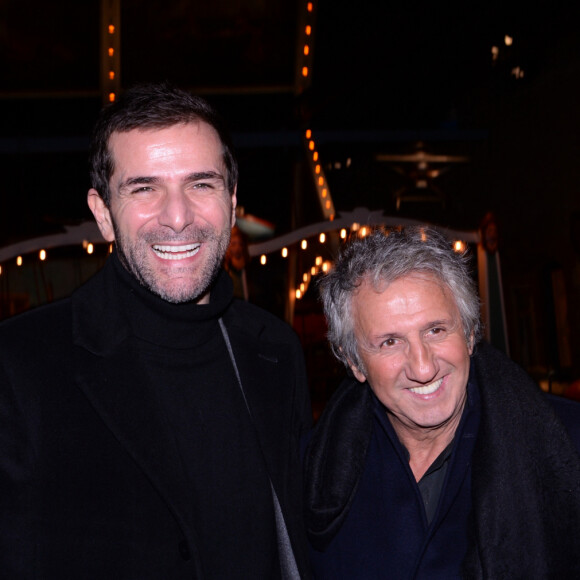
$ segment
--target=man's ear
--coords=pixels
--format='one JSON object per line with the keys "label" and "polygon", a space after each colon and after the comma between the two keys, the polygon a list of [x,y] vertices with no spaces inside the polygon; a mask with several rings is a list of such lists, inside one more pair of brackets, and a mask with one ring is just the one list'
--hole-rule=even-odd
{"label": "man's ear", "polygon": [[113,225],[109,209],[100,195],[94,188],[88,190],[87,198],[87,202],[91,211],[93,214],[99,229],[104,239],[109,242],[115,241],[115,237]]}
{"label": "man's ear", "polygon": [[357,366],[349,362],[349,366],[354,376],[359,382],[363,383],[367,380],[366,376]]}
{"label": "man's ear", "polygon": [[468,351],[470,356],[473,354],[475,344],[475,336],[473,332],[472,332],[467,342]]}
{"label": "man's ear", "polygon": [[237,185],[236,185],[232,194],[231,199],[232,206],[231,227],[233,228],[236,222],[236,218],[237,196]]}

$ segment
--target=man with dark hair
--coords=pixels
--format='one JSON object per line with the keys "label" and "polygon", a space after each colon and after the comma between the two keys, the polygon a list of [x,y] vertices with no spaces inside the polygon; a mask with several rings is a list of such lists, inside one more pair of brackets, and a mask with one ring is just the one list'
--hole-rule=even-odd
{"label": "man with dark hair", "polygon": [[233,299],[231,280],[221,267],[235,219],[237,165],[227,132],[216,112],[204,101],[167,84],[137,86],[103,111],[95,128],[91,149],[91,180],[88,202],[104,238],[116,247],[103,269],[68,299],[7,321],[0,327],[0,576],[12,579],[86,579],[299,578],[308,576],[305,535],[303,531],[298,439],[309,426],[311,416],[302,352],[295,334],[280,320],[248,303]]}
{"label": "man with dark hair", "polygon": [[352,373],[329,402],[315,428],[305,454],[306,518],[315,578],[348,580],[384,578],[438,580],[465,579],[536,579],[580,577],[580,552],[577,546],[580,529],[580,406],[571,401],[546,396],[523,370],[489,345],[479,341],[479,301],[464,255],[456,254],[447,238],[431,228],[411,228],[388,232],[377,230],[367,237],[354,239],[344,247],[332,271],[320,283],[332,350]]}

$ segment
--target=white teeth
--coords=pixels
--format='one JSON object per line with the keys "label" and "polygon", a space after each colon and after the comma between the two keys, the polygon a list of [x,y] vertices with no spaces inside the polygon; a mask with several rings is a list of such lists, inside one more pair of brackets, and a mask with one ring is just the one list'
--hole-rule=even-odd
{"label": "white teeth", "polygon": [[431,394],[438,390],[441,385],[443,379],[442,378],[428,385],[420,387],[410,388],[409,390],[414,393],[422,395],[426,395]]}
{"label": "white teeth", "polygon": [[191,257],[197,253],[200,247],[199,243],[194,244],[190,244],[178,246],[162,245],[157,244],[152,247],[157,256],[163,259],[172,260],[179,260]]}

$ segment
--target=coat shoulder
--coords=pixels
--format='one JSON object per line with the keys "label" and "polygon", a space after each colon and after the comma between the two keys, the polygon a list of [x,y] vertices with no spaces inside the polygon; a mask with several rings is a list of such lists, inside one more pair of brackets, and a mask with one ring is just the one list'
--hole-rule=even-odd
{"label": "coat shoulder", "polygon": [[555,411],[561,421],[564,425],[579,454],[580,454],[580,402],[556,395],[546,393],[545,397]]}

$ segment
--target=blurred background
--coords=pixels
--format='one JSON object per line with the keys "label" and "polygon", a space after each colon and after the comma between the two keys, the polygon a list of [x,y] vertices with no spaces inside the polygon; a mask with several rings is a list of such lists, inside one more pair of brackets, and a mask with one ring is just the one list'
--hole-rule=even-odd
{"label": "blurred background", "polygon": [[88,138],[100,108],[137,82],[168,80],[211,101],[227,119],[240,160],[239,219],[244,264],[233,272],[245,297],[286,319],[297,330],[305,348],[315,403],[326,400],[342,373],[329,356],[315,285],[316,276],[330,265],[343,236],[360,235],[371,224],[431,223],[445,229],[451,238],[469,246],[474,257],[474,274],[480,285],[488,337],[548,388],[560,392],[580,377],[580,40],[577,30],[579,6],[541,0],[527,5],[509,1],[456,3],[319,0],[89,0],[79,1],[1,0],[0,19],[0,319],[66,295],[104,264],[109,249],[96,232],[86,205]]}

